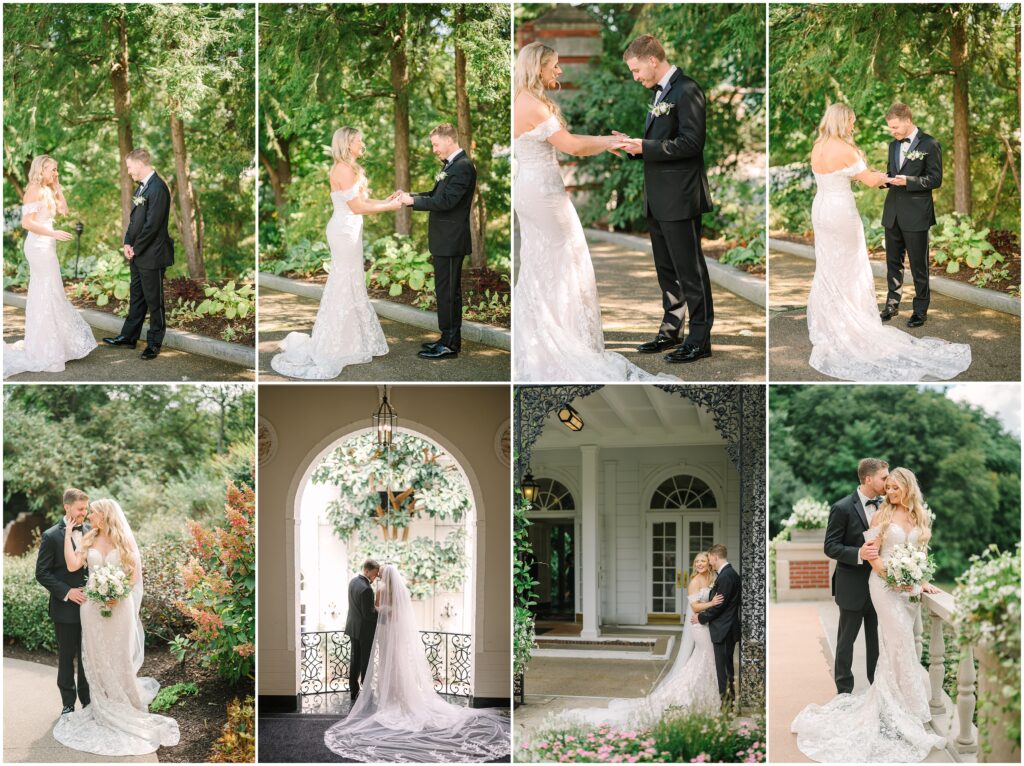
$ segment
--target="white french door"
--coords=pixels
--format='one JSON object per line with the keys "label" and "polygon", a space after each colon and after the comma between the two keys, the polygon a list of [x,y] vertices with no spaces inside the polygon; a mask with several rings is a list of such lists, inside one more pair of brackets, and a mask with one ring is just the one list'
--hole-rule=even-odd
{"label": "white french door", "polygon": [[686,601],[686,587],[691,573],[690,567],[694,557],[699,551],[706,551],[717,539],[717,514],[660,514],[648,516],[647,530],[648,568],[649,581],[647,610],[649,622],[672,622],[677,620],[685,613]]}

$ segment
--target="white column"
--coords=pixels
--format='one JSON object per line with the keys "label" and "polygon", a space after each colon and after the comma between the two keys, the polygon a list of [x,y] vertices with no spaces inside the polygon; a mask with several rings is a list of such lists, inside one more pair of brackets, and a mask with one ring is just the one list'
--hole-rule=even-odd
{"label": "white column", "polygon": [[583,622],[581,639],[596,639],[600,634],[598,603],[599,573],[599,550],[598,485],[598,447],[594,445],[581,446],[582,469],[581,473],[582,541],[582,602]]}

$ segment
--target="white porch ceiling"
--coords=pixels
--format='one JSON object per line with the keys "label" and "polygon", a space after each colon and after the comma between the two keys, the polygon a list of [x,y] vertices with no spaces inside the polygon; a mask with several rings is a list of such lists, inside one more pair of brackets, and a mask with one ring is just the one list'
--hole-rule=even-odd
{"label": "white porch ceiling", "polygon": [[712,416],[679,394],[669,393],[648,385],[620,384],[605,386],[591,395],[577,399],[571,403],[585,422],[581,432],[572,432],[559,421],[555,412],[549,415],[534,450],[557,450],[595,444],[604,447],[641,447],[683,445],[696,446],[723,445],[724,441],[715,428]]}

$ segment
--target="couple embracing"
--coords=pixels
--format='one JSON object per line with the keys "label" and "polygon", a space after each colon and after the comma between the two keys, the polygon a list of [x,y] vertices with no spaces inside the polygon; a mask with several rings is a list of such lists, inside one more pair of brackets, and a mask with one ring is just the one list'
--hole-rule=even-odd
{"label": "couple embracing", "polygon": [[711,332],[714,316],[711,286],[701,245],[701,215],[713,209],[703,157],[706,128],[705,96],[698,84],[667,61],[665,50],[656,38],[645,34],[629,44],[622,58],[634,79],[653,92],[641,139],[615,131],[605,137],[573,134],[547,91],[558,89],[561,71],[557,51],[535,41],[520,50],[515,69],[514,144],[517,172],[514,182],[514,207],[521,228],[520,266],[514,293],[515,327],[515,376],[517,381],[607,381],[675,379],[672,375],[651,375],[619,354],[605,351],[596,279],[584,230],[563,182],[556,151],[580,157],[609,152],[643,162],[644,204],[664,313],[655,337],[637,348],[641,354],[672,350],[663,358],[671,364],[691,363],[711,356]]}
{"label": "couple embracing", "polygon": [[367,177],[359,161],[366,151],[361,131],[352,127],[340,127],[333,135],[331,149],[333,164],[329,174],[333,212],[325,232],[331,253],[329,274],[311,334],[292,332],[280,343],[281,352],[273,357],[270,364],[276,372],[295,379],[334,379],[349,365],[366,363],[389,352],[381,325],[367,295],[363,262],[363,216],[395,211],[405,207],[428,213],[428,245],[433,261],[440,338],[424,345],[417,355],[424,360],[456,359],[461,349],[462,305],[461,273],[464,257],[472,252],[470,214],[477,178],[475,166],[458,141],[457,130],[448,122],[434,128],[430,134],[432,153],[443,163],[430,192],[416,194],[398,190],[385,199],[370,199]]}
{"label": "couple embracing", "polygon": [[[823,552],[837,562],[832,581],[834,598],[840,612],[833,673],[838,695],[824,705],[810,704],[801,711],[790,725],[800,751],[818,762],[853,763],[883,762],[908,763],[924,761],[934,748],[944,748],[945,739],[930,728],[930,687],[926,669],[921,664],[915,647],[914,624],[920,604],[915,602],[921,593],[935,593],[939,591],[925,580],[916,586],[896,586],[886,582],[889,559],[907,548],[925,552],[931,536],[931,513],[925,504],[915,475],[908,468],[894,468],[890,474],[886,461],[867,457],[858,464],[859,484],[855,491],[832,506],[826,530]],[[869,688],[864,694],[854,694],[853,657],[855,641],[863,626]]]}
{"label": "couple embracing", "polygon": [[487,762],[510,754],[510,720],[492,711],[466,708],[446,702],[435,690],[433,675],[427,660],[408,587],[397,567],[368,559],[348,586],[348,609],[345,630],[350,642],[349,676],[351,707],[347,716],[330,727],[323,736],[326,747],[344,758],[362,762]]}

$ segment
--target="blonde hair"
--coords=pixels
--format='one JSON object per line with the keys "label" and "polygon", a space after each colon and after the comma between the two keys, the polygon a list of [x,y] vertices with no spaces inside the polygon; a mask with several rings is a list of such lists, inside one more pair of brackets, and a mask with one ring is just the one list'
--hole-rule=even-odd
{"label": "blonde hair", "polygon": [[450,123],[442,123],[430,131],[430,136],[441,136],[446,137],[453,141],[458,142],[458,136],[457,129]]}
{"label": "blonde hair", "polygon": [[334,162],[343,164],[351,168],[356,175],[356,183],[359,195],[364,197],[368,192],[368,182],[364,170],[351,155],[351,144],[354,139],[362,136],[361,131],[356,128],[345,126],[336,130],[332,137],[331,152]]}
{"label": "blonde hair", "polygon": [[[704,576],[708,581],[709,585],[715,581],[716,575],[713,568],[711,567],[707,552],[701,551],[694,555],[691,565],[691,572],[694,572],[691,576],[691,582],[695,576]],[[696,562],[703,557],[707,566],[706,572],[702,575],[696,572]]]}
{"label": "blonde hair", "polygon": [[523,47],[518,54],[514,74],[514,99],[522,92],[527,92],[542,102],[558,120],[563,128],[566,124],[559,107],[547,94],[545,86],[541,77],[541,71],[544,65],[557,55],[557,51],[536,40]]}
{"label": "blonde hair", "polygon": [[897,102],[891,106],[886,115],[886,120],[896,118],[898,119],[912,121],[912,113],[910,108],[905,103]]}
{"label": "blonde hair", "polygon": [[41,200],[46,207],[51,216],[56,215],[57,209],[56,199],[52,188],[43,183],[42,175],[48,163],[52,163],[57,166],[57,161],[49,155],[43,154],[34,157],[30,166],[28,177],[29,185],[35,185],[39,188],[41,196]]}
{"label": "blonde hair", "polygon": [[140,162],[147,166],[151,165],[152,160],[151,155],[145,148],[135,148],[126,155],[126,160],[130,159],[134,161]]}
{"label": "blonde hair", "polygon": [[[931,536],[931,522],[929,513],[925,507],[921,491],[915,475],[908,468],[898,467],[891,471],[886,481],[893,481],[903,490],[904,496],[903,503],[914,526],[918,529],[920,534],[918,544],[923,546],[927,544]],[[879,509],[879,534],[878,539],[880,548],[892,523],[895,507],[886,500]]]}
{"label": "blonde hair", "polygon": [[[121,514],[113,512],[118,508],[113,500],[101,499],[91,503],[90,510],[102,513],[104,517],[104,531],[120,554],[122,567],[128,576],[130,581],[134,581],[138,564],[135,551],[129,546],[127,530],[120,523]],[[83,555],[87,556],[87,552],[94,544],[100,532],[99,528],[93,528],[83,537],[80,549]]]}
{"label": "blonde hair", "polygon": [[864,154],[853,139],[852,130],[854,121],[856,116],[854,112],[848,105],[839,102],[828,105],[818,126],[818,136],[815,141],[815,145],[831,139],[836,139],[844,142],[856,150],[862,158]]}
{"label": "blonde hair", "polygon": [[666,61],[666,53],[660,41],[650,34],[644,34],[632,41],[623,54],[623,61],[627,61],[632,58],[644,59],[652,57],[660,61]]}
{"label": "blonde hair", "polygon": [[79,489],[71,487],[66,489],[63,494],[63,505],[71,505],[76,502],[82,500],[89,500],[87,493]]}

